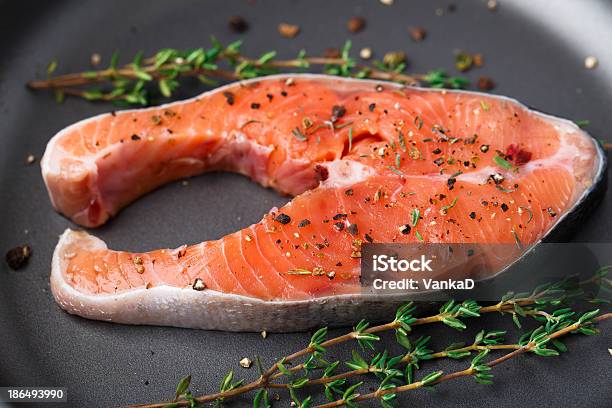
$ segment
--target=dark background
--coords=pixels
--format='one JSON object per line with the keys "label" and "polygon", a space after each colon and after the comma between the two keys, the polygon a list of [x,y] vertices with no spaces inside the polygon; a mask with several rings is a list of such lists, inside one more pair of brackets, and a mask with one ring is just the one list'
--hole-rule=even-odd
{"label": "dark background", "polygon": [[[454,50],[484,53],[485,66],[468,74],[472,79],[488,74],[499,84],[494,92],[515,97],[536,109],[572,119],[590,119],[589,131],[598,138],[612,140],[610,109],[612,102],[612,5],[609,1],[501,1],[497,12],[488,11],[484,0],[455,1],[456,11],[449,12],[450,1],[397,1],[390,8],[375,1],[222,1],[88,1],[58,2],[2,1],[0,7],[0,250],[29,242],[34,253],[27,268],[11,272],[3,261],[0,267],[0,386],[68,386],[69,406],[108,406],[171,398],[177,380],[192,372],[194,394],[214,391],[224,374],[232,368],[238,377],[256,378],[256,370],[239,367],[241,357],[260,355],[265,364],[304,346],[310,334],[272,334],[265,340],[257,333],[238,334],[155,327],[132,327],[85,320],[65,313],[53,302],[48,283],[51,255],[59,234],[72,224],[51,209],[37,164],[25,165],[28,153],[40,158],[47,142],[60,129],[78,120],[112,109],[109,105],[70,99],[58,106],[50,93],[27,91],[25,81],[43,76],[49,60],[59,60],[58,73],[89,69],[90,54],[100,52],[105,64],[114,50],[122,50],[125,63],[141,48],[148,55],[163,47],[186,48],[208,46],[211,33],[224,42],[244,38],[243,52],[254,56],[275,48],[282,57],[292,57],[303,47],[313,55],[352,39],[355,53],[363,46],[371,47],[379,59],[386,51],[400,49],[408,53],[411,71],[422,72],[438,67],[453,70]],[[113,248],[138,251],[215,239],[258,220],[271,207],[287,200],[236,175],[210,174],[191,179],[186,187],[176,182],[138,200],[106,225],[94,231]],[[570,352],[554,358],[524,357],[495,369],[495,385],[480,386],[468,378],[402,396],[399,405],[444,406],[610,406],[611,326],[608,322],[600,336],[566,339]],[[455,340],[470,339],[480,327],[513,329],[508,318],[490,317],[470,321],[471,329],[461,334],[440,325],[417,329],[419,334],[432,335],[436,350]],[[610,242],[612,201],[609,196],[576,233],[574,241]],[[245,35],[231,34],[227,26],[229,16],[242,15],[252,27]],[[279,22],[299,24],[302,32],[294,39],[281,38],[276,29]],[[347,32],[346,21],[357,14],[366,18],[367,28],[357,35]],[[423,371],[462,369],[467,362],[428,363]],[[425,41],[415,44],[408,35],[408,27],[421,26],[429,31]],[[601,65],[593,71],[584,69],[584,57],[597,55]],[[178,96],[185,97],[206,90],[200,85],[186,85]],[[391,337],[383,344],[399,354]],[[284,394],[278,406],[288,406],[290,400]],[[349,347],[343,347],[336,355],[344,358]],[[442,17],[435,14],[437,7],[444,10]],[[234,406],[251,404],[243,399]]]}

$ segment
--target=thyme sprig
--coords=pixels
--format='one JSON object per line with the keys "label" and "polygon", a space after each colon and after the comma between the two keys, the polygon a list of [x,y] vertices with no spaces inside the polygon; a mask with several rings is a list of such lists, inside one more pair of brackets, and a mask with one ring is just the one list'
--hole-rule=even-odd
{"label": "thyme sprig", "polygon": [[[172,402],[137,405],[142,408],[177,407],[181,406],[198,407],[200,403],[213,402],[218,404],[223,400],[255,390],[254,407],[269,407],[269,389],[286,389],[297,407],[311,407],[311,395],[301,401],[297,393],[298,389],[319,385],[330,402],[321,407],[353,406],[356,401],[377,398],[385,408],[391,407],[396,394],[464,376],[474,376],[477,381],[484,384],[491,384],[490,368],[513,357],[529,352],[542,356],[551,356],[567,350],[556,338],[574,331],[588,335],[597,334],[594,323],[612,317],[609,313],[598,317],[599,310],[588,312],[577,318],[577,313],[564,304],[584,296],[583,287],[594,284],[609,292],[612,284],[607,275],[612,266],[602,268],[591,278],[576,285],[572,276],[557,283],[540,285],[528,293],[508,293],[495,304],[485,306],[471,300],[460,302],[449,300],[433,315],[425,317],[414,317],[415,305],[410,302],[399,307],[392,321],[375,327],[362,320],[349,333],[327,340],[328,328],[322,328],[313,334],[307,347],[281,359],[264,371],[258,357],[256,360],[260,375],[258,379],[247,384],[233,380],[233,372],[226,374],[218,393],[195,397],[187,390],[190,377],[183,379],[177,388],[178,398]],[[411,341],[409,336],[415,326],[436,323],[442,323],[456,330],[466,329],[465,318],[475,318],[494,312],[511,316],[517,327],[522,328],[520,318],[531,318],[540,323],[539,327],[524,334],[517,343],[503,343],[504,331],[479,331],[471,345],[453,344],[443,350],[434,352],[428,348],[429,338],[424,337]],[[325,359],[328,347],[355,340],[364,351],[375,351],[380,332],[394,331],[398,343],[406,349],[406,353],[391,357],[386,350],[378,353],[369,361],[353,350],[352,359],[343,363],[351,370],[335,374],[341,361],[330,362]],[[459,360],[470,356],[478,351],[469,368],[448,375],[436,370],[415,383],[414,373],[424,361],[440,358]],[[360,383],[349,385],[348,378],[373,374],[382,381],[377,391],[367,394],[358,394]],[[499,350],[514,350],[504,356],[486,363],[481,362],[487,354]],[[303,357],[304,362],[288,368],[286,364]],[[606,303],[604,299],[590,299],[592,303]],[[322,376],[312,377],[312,372],[322,370]],[[274,381],[285,377],[289,382],[279,383]],[[179,389],[185,392],[179,395]]]}
{"label": "thyme sprig", "polygon": [[558,338],[570,333],[595,334],[594,324],[604,320],[612,318],[612,312],[595,317],[593,315],[597,310],[584,314],[579,320],[573,323],[567,323],[561,327],[547,330],[542,326],[530,333],[529,340],[512,346],[515,350],[495,359],[484,363],[484,359],[489,353],[491,349],[485,349],[472,359],[470,366],[463,370],[453,372],[445,375],[442,371],[435,371],[425,376],[419,381],[397,386],[386,384],[381,385],[376,391],[365,394],[358,394],[353,391],[350,395],[328,403],[316,406],[315,408],[329,408],[343,406],[355,407],[355,402],[378,398],[384,408],[393,407],[389,401],[393,400],[399,393],[437,385],[443,382],[472,375],[478,383],[491,385],[493,376],[490,372],[492,368],[511,359],[530,352],[541,356],[554,356],[560,353],[556,350],[545,346],[550,342],[556,342]]}
{"label": "thyme sprig", "polygon": [[[343,77],[366,78],[390,81],[408,84],[424,84],[433,87],[463,88],[470,83],[464,78],[449,76],[442,70],[431,71],[426,74],[407,74],[405,62],[382,63],[376,61],[369,65],[360,64],[351,54],[351,42],[347,41],[343,47],[339,57],[308,56],[304,50],[300,51],[294,59],[277,59],[277,51],[268,51],[257,58],[247,57],[240,52],[242,41],[236,41],[225,46],[212,37],[210,47],[184,50],[169,48],[162,49],[146,59],[140,51],[129,63],[119,66],[119,54],[114,52],[107,68],[53,76],[58,67],[57,61],[52,61],[47,68],[47,79],[28,81],[28,86],[33,89],[50,89],[54,91],[58,101],[62,101],[66,95],[84,98],[88,100],[111,101],[119,105],[148,105],[153,97],[160,95],[166,98],[171,98],[180,85],[180,79],[186,77],[195,77],[207,85],[217,85],[219,79],[223,81],[254,78],[284,72],[302,72],[314,66],[321,66],[324,73]],[[156,85],[157,92],[153,92],[153,87],[149,85]]]}

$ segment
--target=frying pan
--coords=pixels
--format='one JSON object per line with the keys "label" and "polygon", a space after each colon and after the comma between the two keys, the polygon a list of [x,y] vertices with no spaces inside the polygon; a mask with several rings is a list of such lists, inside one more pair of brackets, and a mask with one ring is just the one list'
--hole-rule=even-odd
{"label": "frying pan", "polygon": [[[26,268],[15,272],[0,265],[0,385],[67,387],[69,407],[113,406],[171,398],[177,381],[190,372],[193,376],[192,391],[197,394],[215,391],[227,370],[247,379],[257,378],[256,368],[242,369],[238,360],[258,354],[266,364],[307,344],[309,333],[271,334],[265,340],[257,333],[242,334],[153,327],[125,326],[87,320],[64,313],[52,300],[48,281],[51,255],[59,233],[72,224],[52,210],[37,166],[24,163],[30,153],[40,158],[49,137],[70,123],[112,109],[107,105],[69,99],[59,106],[51,94],[29,92],[23,85],[35,76],[43,76],[48,61],[58,59],[60,73],[87,69],[91,53],[100,53],[106,61],[117,48],[127,61],[140,49],[148,55],[163,47],[191,48],[207,45],[211,34],[225,43],[242,38],[244,52],[254,56],[274,48],[283,57],[295,56],[302,47],[317,55],[329,47],[338,47],[349,37],[356,51],[367,46],[380,58],[385,51],[400,49],[407,52],[412,72],[452,67],[454,50],[483,53],[486,65],[467,74],[474,81],[480,74],[492,77],[497,84],[495,92],[513,97],[539,110],[572,119],[589,119],[589,133],[610,141],[610,106],[612,102],[612,3],[608,1],[551,2],[544,0],[500,0],[498,10],[492,13],[481,0],[454,2],[454,12],[447,1],[397,1],[390,7],[375,1],[164,1],[107,1],[1,2],[0,112],[2,117],[0,160],[0,250],[28,242],[34,252]],[[237,175],[216,173],[170,184],[138,200],[95,233],[115,248],[137,251],[214,239],[259,220],[268,209],[288,200]],[[495,371],[495,385],[484,387],[467,378],[399,397],[399,405],[444,406],[609,406],[611,325],[604,323],[601,336],[567,338],[569,352],[554,358],[527,357],[512,361]],[[577,242],[610,242],[612,201],[608,196],[579,227],[571,239]],[[443,348],[448,337],[470,341],[480,328],[513,330],[509,318],[481,318],[461,334],[439,326],[419,329],[421,335],[432,335],[433,348]],[[233,15],[241,15],[251,24],[248,32],[241,35],[229,32],[226,21]],[[301,32],[294,40],[280,37],[276,28],[281,21],[300,25]],[[366,18],[367,28],[357,35],[347,32],[346,21],[357,14]],[[185,82],[176,98],[191,97],[206,89],[194,81]],[[418,44],[409,39],[408,28],[422,25],[427,31],[427,38]],[[427,365],[422,372],[457,369],[451,361]],[[589,55],[597,56],[600,65],[592,71],[584,68],[584,58]],[[385,338],[380,346],[399,354],[393,338]],[[348,348],[331,352],[338,358],[347,358]],[[250,405],[249,399],[238,400],[232,406]],[[375,382],[366,382],[364,390],[377,386]],[[289,406],[287,396],[276,406]]]}

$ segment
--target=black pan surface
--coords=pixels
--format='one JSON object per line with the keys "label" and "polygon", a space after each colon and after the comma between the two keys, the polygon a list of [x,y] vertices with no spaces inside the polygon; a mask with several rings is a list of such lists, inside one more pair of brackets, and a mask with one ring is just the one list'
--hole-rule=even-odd
{"label": "black pan surface", "polygon": [[[110,1],[0,2],[1,57],[0,62],[0,140],[0,248],[3,252],[17,244],[29,243],[34,253],[26,269],[11,272],[3,261],[0,267],[0,385],[68,387],[68,406],[83,407],[112,406],[171,398],[177,380],[192,372],[194,394],[214,391],[226,372],[233,369],[238,377],[255,378],[257,370],[240,368],[239,359],[257,354],[268,363],[305,345],[310,334],[270,334],[266,340],[256,333],[242,334],[153,327],[134,327],[90,321],[64,313],[53,301],[48,282],[51,255],[59,234],[72,224],[52,210],[37,165],[25,165],[28,153],[40,158],[50,137],[70,123],[112,109],[107,105],[71,99],[58,106],[50,94],[27,91],[25,81],[43,75],[48,61],[59,59],[59,73],[85,69],[93,51],[107,59],[119,48],[127,59],[141,49],[148,55],[163,47],[191,48],[207,44],[211,33],[224,42],[244,38],[244,52],[255,55],[274,48],[288,58],[304,47],[314,55],[352,38],[356,50],[369,45],[379,57],[388,50],[403,49],[408,53],[413,71],[420,72],[439,67],[452,68],[454,49],[484,53],[486,65],[467,76],[490,75],[498,84],[495,92],[516,98],[537,109],[572,119],[590,119],[589,131],[597,137],[611,141],[612,69],[612,3],[605,1],[558,2],[527,0],[501,1],[497,12],[488,11],[484,0],[456,1],[452,12],[447,1],[397,1],[390,7],[375,1],[222,1]],[[254,222],[271,207],[287,200],[237,175],[208,174],[190,180],[187,186],[175,182],[138,200],[95,233],[115,248],[137,251],[214,239]],[[470,378],[442,384],[431,391],[422,390],[400,397],[401,406],[574,406],[609,407],[611,325],[605,323],[602,335],[567,339],[570,352],[554,358],[525,357],[496,369],[494,386],[480,386]],[[578,229],[573,241],[610,242],[612,200],[608,197]],[[488,329],[512,329],[511,322],[496,317],[479,319],[463,334],[439,326],[418,329],[424,335],[432,335],[435,348],[446,347],[449,337],[470,341],[481,324]],[[246,35],[230,34],[226,22],[231,15],[242,15],[252,26]],[[282,21],[301,25],[302,31],[296,39],[281,38],[275,28]],[[348,34],[345,22],[353,15],[365,16],[368,28],[360,34]],[[407,29],[412,26],[426,27],[429,36],[421,44],[410,41]],[[423,372],[457,369],[463,365],[446,362],[428,365]],[[584,57],[597,55],[601,65],[593,71],[584,69]],[[206,89],[196,84],[185,86],[179,97],[192,96]],[[391,337],[383,344],[399,353]],[[336,356],[346,358],[349,349],[336,351]],[[289,406],[287,396],[276,406]],[[246,398],[233,406],[251,404]]]}

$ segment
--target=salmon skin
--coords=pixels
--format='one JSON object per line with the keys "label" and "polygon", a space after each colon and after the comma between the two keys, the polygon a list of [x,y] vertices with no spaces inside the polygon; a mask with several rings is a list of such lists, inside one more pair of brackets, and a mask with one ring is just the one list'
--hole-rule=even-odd
{"label": "salmon skin", "polygon": [[295,331],[326,324],[347,325],[362,317],[376,319],[396,305],[378,297],[363,294],[359,283],[361,247],[364,243],[519,243],[527,247],[542,241],[566,223],[574,224],[580,208],[595,201],[595,190],[604,188],[606,159],[600,144],[571,122],[532,111],[512,99],[471,92],[424,89],[381,82],[305,74],[276,76],[234,83],[188,100],[158,107],[105,114],[70,125],[50,140],[40,166],[53,206],[80,226],[96,227],[141,195],[169,181],[214,170],[232,171],[251,177],[254,181],[295,197],[280,209],[273,208],[257,223],[220,239],[189,246],[138,253],[109,250],[105,243],[85,232],[65,230],[53,254],[51,285],[56,300],[66,311],[89,318],[133,324],[147,324],[241,331]]}

